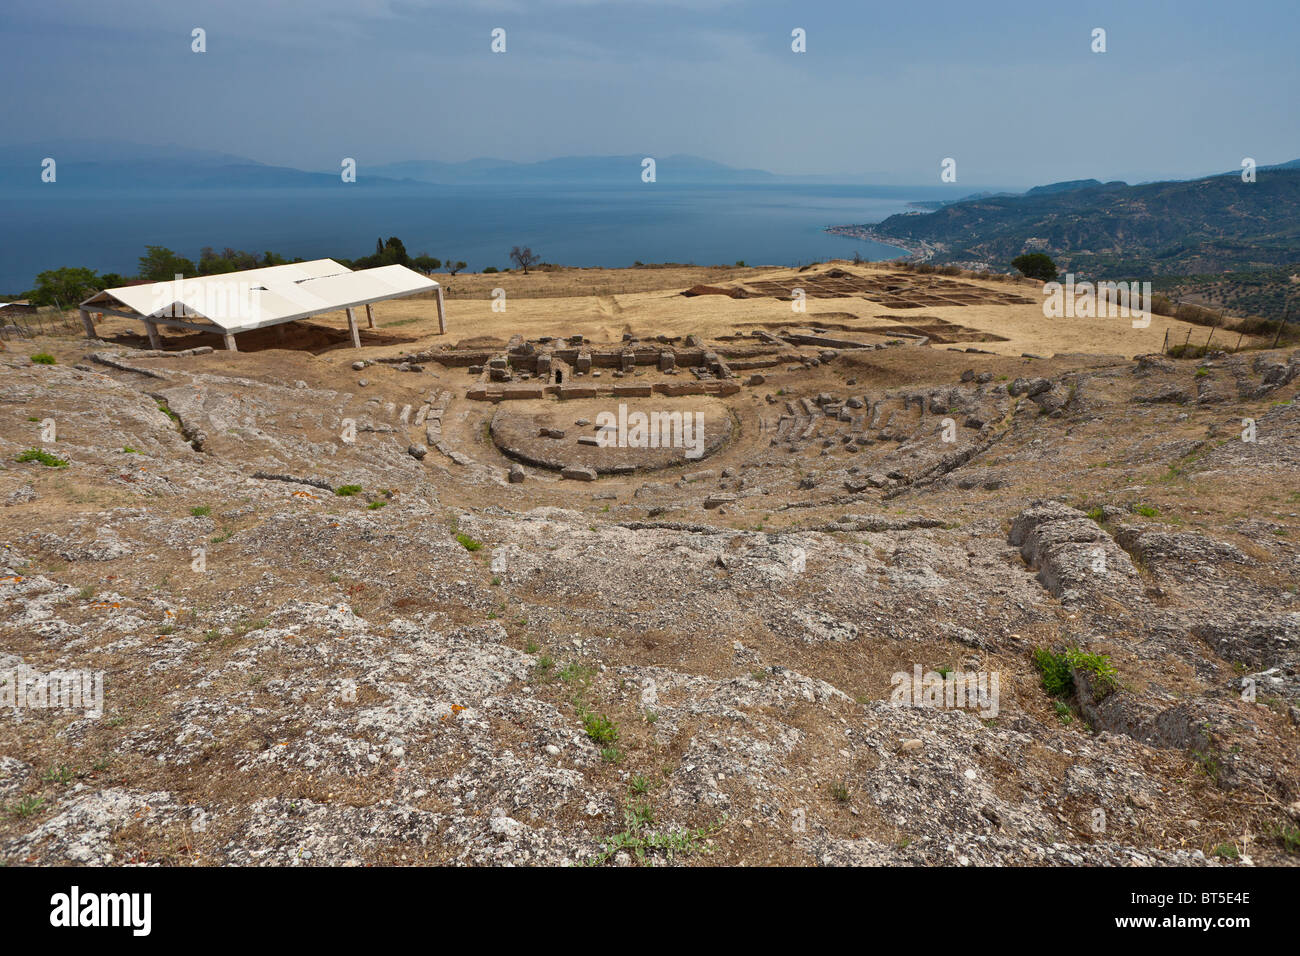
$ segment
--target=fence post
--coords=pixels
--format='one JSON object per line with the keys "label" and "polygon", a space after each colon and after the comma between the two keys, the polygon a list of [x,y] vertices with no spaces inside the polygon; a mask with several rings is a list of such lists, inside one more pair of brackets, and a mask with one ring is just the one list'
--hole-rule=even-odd
{"label": "fence post", "polygon": [[1276,335],[1273,343],[1271,347],[1276,348],[1280,339],[1281,334],[1289,315],[1290,308],[1290,304],[1288,300],[1282,319],[1279,323]]}

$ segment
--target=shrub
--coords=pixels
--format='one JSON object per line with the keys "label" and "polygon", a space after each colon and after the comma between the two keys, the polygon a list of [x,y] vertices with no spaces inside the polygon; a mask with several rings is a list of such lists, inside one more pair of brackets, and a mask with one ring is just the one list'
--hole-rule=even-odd
{"label": "shrub", "polygon": [[1034,252],[1021,255],[1012,260],[1011,265],[1023,275],[1029,278],[1039,279],[1045,282],[1055,281],[1057,277],[1057,268],[1052,259],[1044,253]]}
{"label": "shrub", "polygon": [[1064,653],[1057,654],[1045,648],[1036,648],[1033,653],[1033,661],[1041,676],[1043,689],[1052,697],[1066,697],[1075,690],[1073,671],[1080,671],[1089,674],[1096,698],[1101,699],[1118,688],[1117,672],[1106,655],[1087,653],[1076,647],[1067,649]]}
{"label": "shrub", "polygon": [[337,496],[346,497],[355,496],[363,490],[361,485],[348,484],[338,487],[333,491]]}
{"label": "shrub", "polygon": [[211,514],[211,510],[210,506],[197,506],[190,509],[191,516],[198,517],[205,517]]}
{"label": "shrub", "polygon": [[48,353],[42,352],[31,355],[30,358],[33,363],[47,365],[53,365],[57,364],[55,358]]}
{"label": "shrub", "polygon": [[21,463],[35,461],[48,467],[62,468],[67,466],[68,462],[41,449],[33,448],[23,452],[17,456],[15,460]]}
{"label": "shrub", "polygon": [[1057,655],[1045,648],[1036,648],[1033,653],[1033,661],[1041,676],[1043,689],[1052,697],[1061,697],[1068,695],[1073,689],[1073,681],[1066,655]]}

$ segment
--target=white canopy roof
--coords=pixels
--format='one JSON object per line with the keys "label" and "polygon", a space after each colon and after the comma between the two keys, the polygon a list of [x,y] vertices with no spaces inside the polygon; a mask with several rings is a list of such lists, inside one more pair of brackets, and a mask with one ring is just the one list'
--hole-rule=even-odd
{"label": "white canopy roof", "polygon": [[224,332],[235,333],[291,321],[326,312],[345,309],[437,289],[438,282],[398,264],[353,272],[330,258],[278,266],[103,290],[80,304],[89,311],[118,302],[143,318],[183,320],[186,324],[205,319]]}

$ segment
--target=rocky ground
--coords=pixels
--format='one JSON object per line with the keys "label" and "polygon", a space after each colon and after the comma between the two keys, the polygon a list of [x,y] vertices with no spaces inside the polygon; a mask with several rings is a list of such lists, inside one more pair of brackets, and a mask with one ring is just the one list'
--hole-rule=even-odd
{"label": "rocky ground", "polygon": [[[0,671],[103,671],[103,712],[8,706],[0,717],[0,857],[8,864],[1001,864],[1294,864],[1300,812],[1300,352],[1246,352],[1196,361],[1075,355],[1036,360],[913,346],[868,352],[807,350],[729,400],[733,437],[704,461],[583,483],[531,466],[518,483],[487,431],[496,405],[465,401],[465,369],[376,364],[354,371],[352,349],[158,355],[107,343],[49,339],[0,353]],[[996,707],[907,706],[891,699],[894,674],[996,674]],[[437,408],[448,453],[429,447],[407,406]]]}

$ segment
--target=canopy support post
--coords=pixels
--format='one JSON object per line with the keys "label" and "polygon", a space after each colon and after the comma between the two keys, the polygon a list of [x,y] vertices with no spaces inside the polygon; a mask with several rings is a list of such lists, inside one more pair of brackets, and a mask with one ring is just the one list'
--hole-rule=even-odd
{"label": "canopy support post", "polygon": [[84,308],[79,309],[80,315],[87,338],[92,340],[96,339],[95,329],[89,311]]}
{"label": "canopy support post", "polygon": [[361,345],[358,326],[354,308],[347,308],[346,311],[348,322],[348,326],[353,343],[353,347],[359,349]]}

